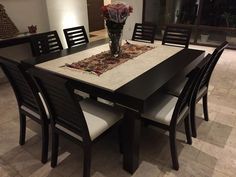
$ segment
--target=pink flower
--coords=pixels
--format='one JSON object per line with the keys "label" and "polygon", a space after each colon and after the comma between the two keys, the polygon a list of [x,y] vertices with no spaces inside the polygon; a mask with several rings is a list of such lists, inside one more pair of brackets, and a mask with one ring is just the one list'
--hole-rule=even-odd
{"label": "pink flower", "polygon": [[108,20],[112,21],[116,23],[124,23],[129,15],[133,12],[133,8],[131,6],[121,2],[116,2],[118,3],[107,4],[109,5],[103,6],[102,5],[101,10],[105,19]]}

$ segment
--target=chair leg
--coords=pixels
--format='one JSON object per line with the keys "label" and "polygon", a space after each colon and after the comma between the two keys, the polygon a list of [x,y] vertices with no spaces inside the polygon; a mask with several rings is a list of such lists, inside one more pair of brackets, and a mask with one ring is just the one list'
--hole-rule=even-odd
{"label": "chair leg", "polygon": [[192,139],[190,125],[190,116],[187,116],[184,120],[185,130],[187,141],[187,143],[191,145],[192,143]]}
{"label": "chair leg", "polygon": [[24,145],[25,144],[25,140],[26,128],[26,116],[24,114],[20,113],[20,134],[19,143],[20,145]]}
{"label": "chair leg", "polygon": [[205,121],[209,121],[208,112],[208,100],[207,102],[208,98],[208,95],[207,94],[203,96],[203,107],[204,117]]}
{"label": "chair leg", "polygon": [[87,145],[89,146],[85,146],[83,147],[84,153],[84,160],[83,173],[83,177],[90,177],[91,160],[91,145]]}
{"label": "chair leg", "polygon": [[191,125],[192,137],[196,138],[197,136],[196,126],[195,113],[196,106],[195,102],[193,103],[191,103],[190,108],[190,117]]}
{"label": "chair leg", "polygon": [[53,168],[57,166],[58,152],[59,139],[59,135],[57,133],[53,132],[52,133],[52,148],[51,163],[51,167]]}
{"label": "chair leg", "polygon": [[49,132],[49,127],[47,123],[44,124],[46,125],[42,125],[42,148],[41,161],[43,164],[47,162],[48,160],[48,144],[49,138],[49,134],[48,130]]}
{"label": "chair leg", "polygon": [[171,130],[170,133],[169,137],[170,145],[171,154],[172,160],[173,169],[178,170],[179,168],[178,158],[176,146],[176,130]]}

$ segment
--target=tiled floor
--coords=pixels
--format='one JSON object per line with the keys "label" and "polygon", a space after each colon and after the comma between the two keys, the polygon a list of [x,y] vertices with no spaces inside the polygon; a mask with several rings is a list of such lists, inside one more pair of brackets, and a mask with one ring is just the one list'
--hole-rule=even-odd
{"label": "tiled floor", "polygon": [[[236,57],[235,59],[236,51],[226,50],[219,62],[212,77],[210,87],[209,105],[210,121],[206,122],[202,120],[202,116],[201,103],[197,107],[198,138],[193,140],[193,146],[185,144],[185,137],[181,128],[178,134],[178,146],[180,166],[180,170],[176,171],[172,170],[168,143],[168,136],[156,128],[148,127],[143,127],[141,135],[140,160],[140,166],[133,177],[172,177],[176,176],[181,177],[234,177],[236,173]],[[82,151],[80,147],[63,138],[60,139],[60,160],[57,168],[53,169],[50,166],[50,162],[44,165],[40,163],[40,151],[41,147],[39,126],[30,120],[27,123],[27,143],[23,146],[18,146],[18,139],[19,125],[17,108],[15,98],[9,84],[0,85],[0,177],[74,177],[81,176],[82,172]],[[119,151],[116,131],[95,145],[93,153],[92,166],[92,177],[129,177],[130,175],[122,169],[122,157]],[[200,48],[212,52],[211,48],[191,46],[193,48]]]}
{"label": "tiled floor", "polygon": [[107,30],[106,29],[102,29],[102,30],[91,32],[90,31],[90,35],[91,35],[89,40],[90,42],[102,39],[107,38],[108,38],[107,31],[106,33]]}

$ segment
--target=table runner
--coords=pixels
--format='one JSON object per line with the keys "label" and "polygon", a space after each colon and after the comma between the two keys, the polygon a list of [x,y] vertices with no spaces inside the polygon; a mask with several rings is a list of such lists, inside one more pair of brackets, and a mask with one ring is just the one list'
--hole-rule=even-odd
{"label": "table runner", "polygon": [[112,59],[110,52],[108,51],[102,52],[98,54],[77,62],[71,63],[66,63],[63,67],[70,69],[74,69],[76,71],[86,71],[95,74],[99,76],[105,72],[116,67],[121,64],[150,50],[154,49],[154,47],[149,46],[145,45],[141,45],[126,43],[121,48],[122,53],[121,53],[119,57],[115,58],[113,57]]}
{"label": "table runner", "polygon": [[[105,51],[109,50],[108,43],[100,46],[86,50],[70,55],[53,60],[36,65],[36,67],[42,68],[71,78],[97,86],[110,91],[114,91],[137,77],[147,71],[159,64],[173,55],[184,49],[179,47],[167,46],[159,44],[145,44],[151,46],[155,48],[142,54],[137,57],[122,64],[106,72],[99,76],[92,74],[88,72],[82,72],[74,71],[74,69],[69,70],[62,67],[66,63],[71,63],[79,61],[97,54]],[[131,44],[139,44],[143,45],[144,43],[136,42],[132,41]]]}

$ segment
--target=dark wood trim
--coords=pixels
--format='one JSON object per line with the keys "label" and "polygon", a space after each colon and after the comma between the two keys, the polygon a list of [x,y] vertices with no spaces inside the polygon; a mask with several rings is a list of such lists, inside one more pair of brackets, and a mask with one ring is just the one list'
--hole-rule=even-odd
{"label": "dark wood trim", "polygon": [[146,7],[146,0],[143,0],[143,5],[142,18],[142,23],[146,22],[145,21],[145,17],[146,9],[145,11]]}
{"label": "dark wood trim", "polygon": [[11,38],[0,40],[0,48],[3,48],[12,46],[21,44],[30,43],[30,39],[33,35],[34,36],[38,34],[29,34],[31,35],[26,35],[18,37]]}

